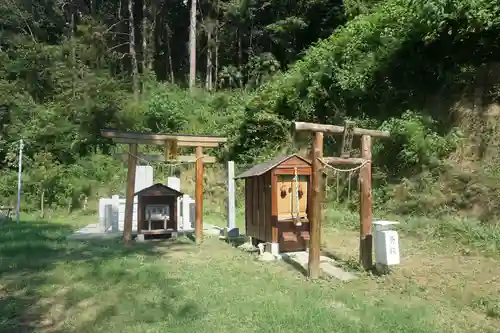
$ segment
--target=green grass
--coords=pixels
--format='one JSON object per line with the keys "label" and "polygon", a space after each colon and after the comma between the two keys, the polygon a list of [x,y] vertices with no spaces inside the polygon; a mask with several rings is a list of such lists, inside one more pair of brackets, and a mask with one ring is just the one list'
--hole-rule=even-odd
{"label": "green grass", "polygon": [[463,311],[452,305],[447,307],[410,292],[398,290],[387,291],[383,283],[389,284],[391,278],[377,278],[361,275],[359,280],[344,284],[334,281],[309,281],[298,272],[283,262],[267,263],[256,261],[254,255],[243,252],[208,236],[203,245],[197,246],[187,239],[139,244],[124,248],[119,240],[95,241],[68,241],[65,236],[74,229],[73,223],[55,222],[35,222],[25,221],[20,224],[5,224],[0,227],[0,332],[184,332],[260,332],[324,332],[361,333],[406,332],[410,333],[455,332],[494,332],[491,324],[478,315],[475,325],[461,325]]}
{"label": "green grass", "polygon": [[[496,256],[500,255],[500,224],[483,223],[475,219],[459,216],[452,216],[437,218],[432,218],[417,216],[407,216],[403,217],[388,213],[382,212],[374,212],[374,221],[379,220],[388,220],[401,222],[395,228],[404,235],[419,239],[423,241],[428,245],[432,243],[440,247],[444,245],[454,247],[459,246],[466,252],[475,251],[479,252],[483,255]],[[338,210],[329,208],[325,214],[325,226],[332,228],[337,228],[351,230],[359,230],[359,213],[342,209]]]}
{"label": "green grass", "polygon": [[[475,220],[461,217],[450,217],[439,219],[393,216],[389,214],[376,213],[374,219],[384,219],[402,222],[397,228],[400,235],[401,264],[393,268],[393,272],[389,276],[382,278],[364,276],[365,285],[362,289],[371,294],[375,289],[380,293],[407,295],[412,302],[424,300],[433,306],[449,328],[459,332],[485,331],[494,327],[500,327],[500,282],[499,231],[498,226],[483,224]],[[322,238],[323,248],[347,268],[358,269],[359,237],[359,215],[346,211],[335,211],[330,209],[326,211]],[[451,315],[455,319],[444,319]]]}
{"label": "green grass", "polygon": [[[204,220],[208,223],[221,227],[227,227],[227,213],[214,212],[205,212],[205,216]],[[244,208],[237,207],[235,217],[236,223],[236,227],[240,228],[240,232],[244,232],[245,228]]]}

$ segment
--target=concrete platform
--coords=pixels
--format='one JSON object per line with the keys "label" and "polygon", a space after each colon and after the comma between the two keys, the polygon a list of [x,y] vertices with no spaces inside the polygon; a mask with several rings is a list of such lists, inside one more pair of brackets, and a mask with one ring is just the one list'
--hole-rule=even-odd
{"label": "concrete platform", "polygon": [[95,224],[90,224],[72,234],[68,236],[68,239],[77,239],[75,240],[84,239],[98,239],[117,238],[122,236],[123,232],[115,232],[111,231],[107,232],[101,232],[100,228],[99,223],[93,223]]}
{"label": "concrete platform", "polygon": [[[124,231],[119,231],[115,232],[111,231],[105,232],[101,232],[99,225],[99,223],[94,223],[88,225],[72,234],[68,236],[68,239],[100,239],[115,238],[122,237]],[[203,227],[205,234],[209,235],[220,236],[222,228],[206,223],[205,223]],[[192,234],[196,231],[193,229],[188,229],[184,230],[178,230],[178,236]],[[133,237],[137,235],[137,231],[133,229],[132,233]]]}
{"label": "concrete platform", "polygon": [[[334,260],[325,256],[320,256],[320,268],[323,273],[328,276],[346,282],[356,279],[358,277],[351,273],[344,270],[343,268],[339,267],[338,263]],[[309,256],[308,252],[304,251],[298,252],[285,253],[281,254],[281,258],[287,262],[294,266],[300,266],[303,270],[307,272]]]}

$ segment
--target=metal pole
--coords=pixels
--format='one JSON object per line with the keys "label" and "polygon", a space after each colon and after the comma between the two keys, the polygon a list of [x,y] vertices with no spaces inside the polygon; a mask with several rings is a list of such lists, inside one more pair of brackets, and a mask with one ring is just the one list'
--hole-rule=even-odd
{"label": "metal pole", "polygon": [[21,191],[22,171],[22,167],[23,147],[23,141],[21,138],[19,145],[19,154],[18,175],[18,192],[17,199],[16,216],[16,220],[18,224],[20,221],[20,209]]}

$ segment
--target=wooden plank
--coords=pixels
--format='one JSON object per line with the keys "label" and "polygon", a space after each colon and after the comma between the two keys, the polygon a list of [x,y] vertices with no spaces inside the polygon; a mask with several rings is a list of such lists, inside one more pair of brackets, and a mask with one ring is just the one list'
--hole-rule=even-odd
{"label": "wooden plank", "polygon": [[343,137],[340,156],[344,158],[350,157],[351,155],[353,137],[354,123],[355,122],[350,121],[346,121],[344,127]]}
{"label": "wooden plank", "polygon": [[169,160],[176,160],[178,155],[178,142],[176,141],[170,141],[169,154]]}
{"label": "wooden plank", "polygon": [[[372,186],[371,163],[366,163],[360,170],[360,225],[360,256],[359,261],[363,268],[367,269],[371,269],[373,264],[372,260]],[[370,161],[372,157],[371,144],[371,137],[366,135],[361,137],[361,153],[363,158]]]}
{"label": "wooden plank", "polygon": [[362,158],[353,158],[333,157],[325,157],[321,159],[324,161],[323,162],[334,165],[357,165],[365,163],[366,160]]}
{"label": "wooden plank", "polygon": [[[150,162],[173,162],[192,163],[196,163],[196,155],[179,155],[173,160],[165,160],[165,155],[149,155],[138,153],[137,155],[140,160],[144,160]],[[208,155],[203,156],[204,163],[213,163],[217,162],[216,158]],[[128,153],[124,153],[120,154],[115,154],[116,157],[123,159],[127,159]]]}
{"label": "wooden plank", "polygon": [[252,209],[253,207],[252,202],[252,198],[253,200],[252,194],[253,178],[248,178],[246,179],[245,180],[245,214],[246,218],[245,222],[246,228],[246,234],[247,236],[254,237],[254,233]]}
{"label": "wooden plank", "polygon": [[321,233],[321,220],[322,216],[321,211],[322,196],[321,185],[322,180],[321,163],[319,160],[323,154],[323,132],[316,132],[313,141],[312,168],[311,201],[310,199],[311,204],[309,212],[310,230],[309,253],[308,270],[308,274],[311,279],[317,279],[320,275],[320,255]]}
{"label": "wooden plank", "polygon": [[258,176],[256,176],[252,178],[252,185],[253,183],[252,192],[252,219],[254,226],[253,225],[254,229],[255,238],[256,238],[262,241],[260,237],[260,223],[259,216],[260,218],[259,211],[258,189],[259,180]]}
{"label": "wooden plank", "polygon": [[[295,175],[295,170],[291,169],[277,169],[276,167],[275,172],[275,174],[280,175]],[[297,173],[299,176],[302,175],[310,175],[311,173],[311,168],[307,167],[309,168],[299,168],[297,169]]]}
{"label": "wooden plank", "polygon": [[308,162],[296,156],[294,156],[275,166],[274,169],[288,169],[296,167],[299,168],[310,168],[310,162]]}
{"label": "wooden plank", "polygon": [[288,191],[288,189],[291,185],[293,177],[293,174],[287,177],[283,177],[281,174],[278,178],[277,185],[278,196],[277,201],[277,213],[278,219],[291,217],[291,195]]}
{"label": "wooden plank", "polygon": [[202,135],[178,134],[161,134],[149,133],[127,132],[118,131],[110,129],[101,129],[101,135],[108,138],[116,139],[124,139],[135,140],[134,144],[135,143],[142,143],[143,140],[161,141],[162,142],[169,140],[172,140],[180,142],[221,143],[227,143],[227,137],[212,136]]}
{"label": "wooden plank", "polygon": [[249,194],[250,182],[250,178],[246,178],[248,179],[244,179],[245,195],[245,199],[244,203],[245,207],[245,233],[248,237],[249,236],[250,216],[249,212],[250,202],[251,199]]}
{"label": "wooden plank", "polygon": [[[147,144],[164,146],[166,140],[146,139],[136,140],[138,139],[122,138],[113,138],[114,143],[130,144],[134,143],[139,144]],[[181,142],[177,142],[177,145],[179,148],[184,147],[196,147],[200,146],[204,148],[214,148],[218,147],[221,143],[214,142],[192,141],[183,141]]]}
{"label": "wooden plank", "polygon": [[171,141],[165,141],[164,144],[164,156],[163,154],[164,161],[167,161],[171,159],[171,151],[170,153],[171,146]]}
{"label": "wooden plank", "polygon": [[177,141],[173,140],[167,140],[169,141],[165,141],[164,148],[164,160],[167,161],[176,160],[178,151],[178,148]]}
{"label": "wooden plank", "polygon": [[[297,132],[305,131],[310,132],[321,132],[331,134],[341,134],[345,131],[343,126],[320,124],[315,123],[299,122],[294,122],[294,130]],[[386,131],[373,130],[360,128],[353,128],[353,135],[368,135],[374,137],[378,137],[385,138],[390,136],[390,132]]]}
{"label": "wooden plank", "polygon": [[174,230],[177,231],[179,226],[178,225],[179,221],[178,220],[178,207],[177,203],[175,203],[172,205],[173,207],[171,214],[171,219],[174,223]]}
{"label": "wooden plank", "polygon": [[196,149],[196,171],[195,203],[195,238],[197,244],[201,244],[203,236],[203,171],[204,167],[203,160],[203,148],[199,145]]}
{"label": "wooden plank", "polygon": [[270,194],[271,196],[271,214],[272,222],[271,220],[272,232],[272,242],[277,243],[279,242],[278,229],[277,221],[278,219],[278,210],[277,185],[278,177],[275,172],[276,172],[276,169],[273,173],[272,171],[271,182]]}
{"label": "wooden plank", "polygon": [[159,229],[157,230],[149,230],[151,231],[146,230],[142,231],[142,234],[147,235],[153,235],[170,234],[175,232],[177,231],[173,229],[171,230]]}
{"label": "wooden plank", "polygon": [[257,196],[259,211],[259,221],[260,225],[259,232],[259,237],[262,241],[266,242],[270,241],[265,237],[266,224],[264,207],[263,203],[264,189],[264,175],[262,175],[257,177],[258,181],[258,189]]}
{"label": "wooden plank", "polygon": [[271,173],[269,172],[264,175],[264,189],[263,193],[264,211],[265,220],[266,222],[265,237],[269,242],[273,243],[272,236],[272,222],[271,201],[271,197],[270,193],[271,185]]}
{"label": "wooden plank", "polygon": [[262,226],[261,232],[262,236],[262,239],[266,241],[267,242],[271,242],[271,239],[267,237],[268,233],[267,231],[269,226],[269,219],[266,213],[267,212],[266,205],[266,198],[265,194],[266,188],[266,174],[259,176],[260,180],[259,192],[260,210],[260,219]]}
{"label": "wooden plank", "polygon": [[143,211],[144,213],[143,204],[143,198],[140,196],[139,195],[137,202],[137,233],[139,236],[142,232],[142,226],[141,226],[143,219],[144,221]]}
{"label": "wooden plank", "polygon": [[177,135],[176,137],[176,141],[180,143],[185,142],[191,142],[212,143],[217,143],[222,144],[220,143],[225,143],[229,140],[225,137],[210,136],[186,135]]}
{"label": "wooden plank", "polygon": [[136,175],[137,155],[137,144],[130,144],[129,148],[128,161],[127,181],[126,202],[124,222],[123,242],[127,246],[129,245],[132,237],[133,206],[134,196],[134,188]]}

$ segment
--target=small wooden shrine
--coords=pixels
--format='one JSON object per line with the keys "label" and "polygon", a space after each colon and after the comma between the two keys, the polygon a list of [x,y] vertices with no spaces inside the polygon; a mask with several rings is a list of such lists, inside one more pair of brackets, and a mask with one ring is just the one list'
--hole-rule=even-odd
{"label": "small wooden shrine", "polygon": [[134,194],[138,197],[137,210],[137,231],[138,235],[147,235],[170,234],[177,233],[178,229],[177,212],[177,198],[184,194],[163,184],[157,183]]}
{"label": "small wooden shrine", "polygon": [[236,179],[245,179],[245,223],[246,235],[251,237],[255,243],[271,243],[271,253],[300,251],[305,250],[308,245],[310,230],[308,215],[309,188],[311,173],[311,163],[297,154],[277,158],[255,166],[236,177]]}

